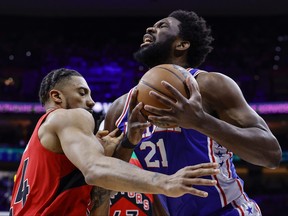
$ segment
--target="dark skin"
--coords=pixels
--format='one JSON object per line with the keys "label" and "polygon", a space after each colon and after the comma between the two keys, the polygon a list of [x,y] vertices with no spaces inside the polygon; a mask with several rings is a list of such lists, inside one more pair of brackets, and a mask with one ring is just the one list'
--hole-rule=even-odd
{"label": "dark skin", "polygon": [[[151,116],[148,119],[157,126],[157,122],[164,124],[176,124],[181,127],[194,129],[210,137],[248,162],[257,165],[269,168],[276,168],[279,164],[282,152],[278,142],[263,119],[249,106],[237,84],[230,78],[220,73],[214,72],[204,72],[196,76],[196,82],[192,78],[187,80],[186,83],[190,91],[191,96],[187,99],[182,96],[178,91],[165,82],[163,84],[175,97],[176,103],[154,92],[150,94],[172,109],[159,109],[147,105],[143,108],[157,115]],[[184,67],[188,67],[187,56],[187,52],[190,47],[190,42],[182,40],[178,35],[180,22],[176,18],[168,17],[157,22],[153,27],[147,28],[146,32],[147,34],[143,37],[144,43],[140,44],[142,49],[146,47],[172,36],[177,36],[171,47],[171,53],[165,62],[159,62],[159,64],[176,64]],[[123,95],[113,103],[108,112],[105,122],[105,128],[110,131],[115,129],[115,121],[119,116],[123,108],[127,95]],[[155,41],[150,41],[152,37]]]}
{"label": "dark skin", "polygon": [[[210,91],[214,94],[209,94],[206,89],[199,92],[196,82],[192,82],[193,78],[189,78],[186,82],[190,91],[191,97],[187,99],[180,95],[177,90],[167,83],[162,84],[176,97],[177,104],[167,98],[162,97],[153,92],[151,95],[164,103],[172,109],[162,110],[146,105],[145,109],[156,114],[162,116],[150,116],[148,119],[156,124],[175,124],[181,126],[179,127],[194,129],[210,137],[236,154],[243,159],[253,164],[270,168],[275,168],[278,164],[280,158],[278,143],[270,131],[264,120],[257,115],[246,103],[240,91],[234,83],[226,77],[219,74],[206,73],[199,76],[197,80],[199,84],[209,86]],[[208,109],[204,105],[210,103],[216,108],[210,111],[216,113],[219,119],[204,111]],[[217,88],[217,83],[224,83],[222,88]],[[207,75],[212,82],[206,83]],[[184,115],[189,111],[189,115]],[[214,95],[218,95],[217,99]],[[203,99],[203,106],[201,101]]]}
{"label": "dark skin", "polygon": [[[43,147],[49,151],[60,154],[64,154],[82,173],[87,184],[95,186],[91,193],[98,194],[92,198],[94,204],[95,214],[102,216],[105,212],[96,208],[102,204],[107,206],[107,202],[109,197],[107,190],[124,191],[136,191],[155,194],[162,193],[172,197],[177,197],[187,193],[205,197],[208,195],[206,192],[193,188],[192,185],[203,185],[212,186],[216,184],[216,181],[200,178],[203,176],[210,175],[214,175],[218,173],[217,164],[209,163],[186,167],[169,176],[159,173],[155,173],[144,170],[121,160],[111,157],[112,154],[122,138],[122,135],[116,136],[117,129],[110,132],[106,131],[101,131],[94,135],[95,122],[93,117],[90,112],[95,104],[91,97],[91,91],[85,79],[79,76],[72,76],[65,84],[61,83],[56,85],[53,89],[49,91],[49,98],[44,105],[47,112],[51,109],[57,109],[49,114],[38,130],[38,137]],[[150,123],[132,123],[129,130],[134,137]],[[143,105],[137,104],[131,114],[131,119],[136,118]],[[133,130],[133,125],[138,130]]]}
{"label": "dark skin", "polygon": [[[148,122],[147,121],[141,113],[140,110],[145,106],[141,103],[137,104],[137,91],[136,89],[131,96],[131,101],[129,105],[129,117],[128,122],[129,122],[127,126],[128,127],[127,132],[127,136],[129,140],[129,142],[135,145],[135,146],[139,143],[146,128],[152,124]],[[129,161],[130,158],[133,151],[133,149],[122,148],[120,144],[115,151],[113,156],[117,158],[121,158],[122,160]],[[121,110],[117,110],[119,111],[113,114],[116,117],[121,115]],[[104,126],[105,129],[109,131],[109,129]],[[113,119],[115,123],[117,119]]]}
{"label": "dark skin", "polygon": [[[244,160],[252,164],[269,168],[276,168],[279,164],[281,159],[282,153],[279,143],[263,119],[249,106],[237,84],[230,78],[220,73],[204,71],[194,78],[192,77],[187,78],[186,84],[190,92],[190,98],[185,98],[174,88],[166,82],[161,83],[174,95],[176,102],[173,101],[152,91],[149,93],[171,109],[160,109],[146,105],[144,107],[146,110],[155,114],[149,116],[149,121],[155,125],[172,124],[184,128],[194,129],[208,136],[240,157]],[[152,45],[166,40],[171,37],[176,37],[171,46],[170,53],[166,54],[166,59],[156,63],[159,64],[176,64],[186,68],[190,66],[187,60],[187,51],[192,48],[189,41],[182,40],[179,36],[179,27],[180,21],[172,17],[167,17],[155,23],[153,27],[147,28],[146,33],[143,38],[143,42],[140,46],[142,50]],[[116,128],[115,123],[121,114],[127,97],[127,93],[114,101],[109,110],[105,119],[105,129],[111,131]],[[127,150],[118,145],[117,152],[117,157],[128,161],[133,150]],[[132,133],[128,137],[131,142],[136,141]]]}
{"label": "dark skin", "polygon": [[[142,137],[143,132],[151,123],[147,122],[143,116],[140,111],[143,107],[143,103],[137,103],[137,90],[134,90],[131,96],[131,100],[129,110],[129,116],[127,128],[127,136],[130,142],[136,146],[140,141]],[[218,163],[202,163],[190,167],[190,173],[189,175],[191,182],[188,187],[191,194],[202,197],[207,197],[208,193],[204,191],[194,188],[193,185],[199,185],[214,186],[216,183],[216,181],[204,179],[203,176],[219,174]],[[109,200],[111,192],[100,187],[93,187],[91,192],[92,208],[90,215],[96,216],[101,215],[107,215],[109,211]],[[124,148],[119,144],[113,156],[121,159],[127,161],[130,159],[133,149]],[[175,178],[172,182],[176,181],[179,182],[178,176],[176,175],[184,174],[186,179],[188,176],[182,172],[186,172],[182,169],[175,174]],[[157,208],[154,215],[164,216],[162,212],[161,208]],[[103,133],[102,136],[107,135],[109,129],[105,128],[107,132],[97,132],[98,136],[101,137],[98,133]],[[118,112],[112,115],[115,117],[118,115],[120,116],[122,112]],[[105,148],[105,152],[107,148],[108,149],[111,144],[107,145],[102,144]],[[124,189],[118,191],[128,191]],[[110,156],[111,152],[108,150]],[[137,175],[139,174],[132,171]],[[168,185],[165,182],[164,185]],[[185,182],[187,180],[183,179]]]}

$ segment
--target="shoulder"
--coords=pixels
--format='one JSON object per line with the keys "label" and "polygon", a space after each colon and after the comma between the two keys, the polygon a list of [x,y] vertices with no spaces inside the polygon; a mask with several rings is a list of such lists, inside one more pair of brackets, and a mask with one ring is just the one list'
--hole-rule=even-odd
{"label": "shoulder", "polygon": [[105,124],[104,128],[109,130],[110,131],[116,127],[115,124],[115,123],[122,113],[124,108],[125,104],[128,94],[129,93],[127,93],[116,99],[110,106],[105,117]]}
{"label": "shoulder", "polygon": [[211,88],[215,88],[219,89],[221,87],[227,88],[228,87],[238,87],[238,86],[234,80],[228,76],[219,72],[211,72],[201,71],[203,72],[199,73],[196,79],[199,85],[203,88],[207,88],[208,86]]}
{"label": "shoulder", "polygon": [[218,72],[202,72],[204,73],[199,73],[199,74],[196,78],[198,84],[201,92],[201,94],[215,96],[220,95],[224,95],[228,96],[230,95],[241,94],[241,91],[238,85],[233,79],[228,76]]}
{"label": "shoulder", "polygon": [[109,110],[113,109],[114,111],[118,109],[119,111],[119,109],[122,110],[125,104],[126,99],[127,99],[128,94],[129,93],[125,94],[116,99],[111,105],[109,109]]}
{"label": "shoulder", "polygon": [[73,109],[60,109],[56,110],[50,114],[48,116],[46,122],[50,125],[56,129],[66,128],[67,127],[71,126],[76,127],[89,126],[94,127],[95,122],[93,117],[91,113],[88,111],[82,108],[75,108]]}
{"label": "shoulder", "polygon": [[210,72],[208,73],[200,73],[196,79],[198,83],[202,99],[202,103],[205,111],[220,119],[237,126],[246,127],[252,127],[267,128],[267,126],[261,117],[250,107],[245,98],[240,88],[236,82],[231,78],[223,74],[215,72]]}
{"label": "shoulder", "polygon": [[228,76],[218,72],[204,72],[199,74],[196,78],[200,91],[205,109],[210,113],[222,109],[229,107],[247,107],[247,103],[243,95],[241,90],[238,85],[233,79]]}
{"label": "shoulder", "polygon": [[70,138],[76,135],[79,131],[89,134],[93,133],[95,125],[94,119],[91,113],[81,108],[75,109],[58,109],[50,113],[40,127],[39,126],[38,136],[42,145],[49,150],[55,152],[59,153],[63,153],[63,152],[59,138],[59,134],[60,135],[64,133],[68,133]]}

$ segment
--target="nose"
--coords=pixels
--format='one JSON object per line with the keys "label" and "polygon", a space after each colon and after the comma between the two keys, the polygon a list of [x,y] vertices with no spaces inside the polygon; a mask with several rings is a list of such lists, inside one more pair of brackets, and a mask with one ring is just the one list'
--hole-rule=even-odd
{"label": "nose", "polygon": [[152,33],[156,31],[155,27],[149,27],[146,29],[146,33]]}
{"label": "nose", "polygon": [[93,108],[95,104],[94,100],[90,97],[87,101],[87,105],[89,108]]}

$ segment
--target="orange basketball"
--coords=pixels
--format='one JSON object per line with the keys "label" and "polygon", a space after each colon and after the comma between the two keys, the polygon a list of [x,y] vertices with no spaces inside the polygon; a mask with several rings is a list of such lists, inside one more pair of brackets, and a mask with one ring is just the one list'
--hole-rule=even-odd
{"label": "orange basketball", "polygon": [[[137,98],[139,102],[143,102],[144,105],[151,105],[155,107],[162,108],[169,108],[164,105],[160,102],[149,95],[149,92],[152,90],[160,94],[164,95],[173,100],[176,101],[171,93],[167,90],[165,88],[161,83],[161,81],[165,81],[169,83],[185,96],[187,99],[189,96],[189,92],[185,82],[186,77],[189,76],[189,72],[182,67],[174,64],[161,64],[163,65],[158,65],[152,68],[146,72],[140,80],[137,87],[138,91],[138,96]],[[145,117],[149,116],[149,112],[143,109],[141,111]],[[175,125],[161,125],[161,127],[175,127]]]}

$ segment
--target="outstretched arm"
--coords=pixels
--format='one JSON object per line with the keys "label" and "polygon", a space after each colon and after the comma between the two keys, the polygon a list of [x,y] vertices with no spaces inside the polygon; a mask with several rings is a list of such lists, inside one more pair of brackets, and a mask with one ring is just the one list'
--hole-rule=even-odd
{"label": "outstretched arm", "polygon": [[117,191],[138,192],[157,194],[164,194],[168,196],[177,197],[187,193],[203,197],[208,196],[207,192],[196,189],[192,185],[216,185],[215,181],[201,177],[205,176],[216,175],[219,171],[217,168],[218,164],[212,163],[207,163],[183,168],[176,173],[170,176],[143,170],[135,166],[121,160],[111,157],[105,156],[103,147],[93,133],[94,126],[94,121],[92,115],[84,109],[71,109],[69,110],[63,110],[55,111],[54,122],[52,126],[53,130],[60,141],[63,151],[67,157],[84,175],[87,184],[94,185],[111,190]]}
{"label": "outstretched arm", "polygon": [[236,83],[228,77],[218,73],[200,73],[197,78],[197,82],[192,76],[185,81],[190,92],[190,98],[183,97],[178,91],[166,82],[161,82],[174,96],[177,101],[177,103],[154,92],[150,92],[151,96],[155,97],[171,109],[159,109],[146,105],[145,108],[148,111],[161,116],[149,116],[149,119],[155,124],[159,123],[164,124],[176,124],[181,127],[194,129],[210,137],[236,154],[243,159],[253,164],[271,168],[277,167],[281,159],[281,149],[277,140],[268,127],[264,120],[248,105],[243,96],[241,91]]}

